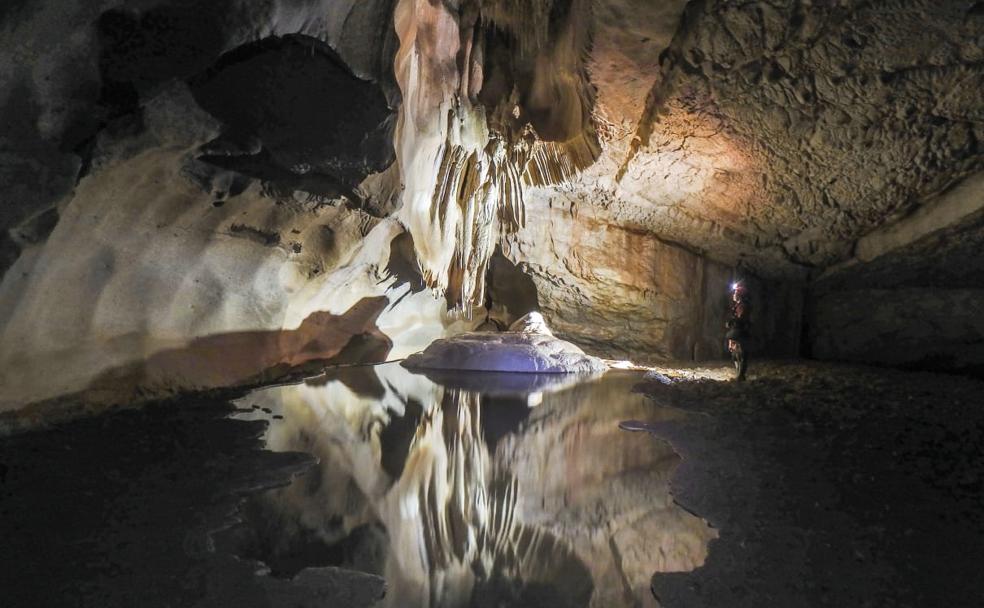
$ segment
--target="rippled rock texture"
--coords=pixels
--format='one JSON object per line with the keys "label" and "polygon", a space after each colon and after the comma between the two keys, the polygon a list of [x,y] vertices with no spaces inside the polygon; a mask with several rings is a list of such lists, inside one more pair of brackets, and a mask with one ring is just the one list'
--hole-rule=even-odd
{"label": "rippled rock texture", "polygon": [[[444,304],[423,290],[409,237],[397,221],[384,217],[394,206],[386,171],[393,161],[391,104],[398,96],[390,65],[395,42],[388,3],[323,2],[300,6],[228,2],[198,10],[186,3],[167,3],[144,10],[64,4],[16,5],[5,13],[5,41],[27,53],[44,46],[47,63],[20,62],[3,74],[12,93],[0,147],[18,160],[3,175],[5,188],[24,208],[6,206],[3,219],[21,250],[0,285],[0,408],[8,409],[73,393],[86,401],[113,403],[189,390],[255,383],[318,362],[378,361],[418,351],[435,338],[472,325],[449,318]],[[33,187],[17,163],[54,170],[64,163],[75,168],[59,192],[47,192],[62,182],[41,174],[47,190]],[[28,143],[14,123],[45,138],[50,149]],[[35,104],[33,115],[15,104]]]}

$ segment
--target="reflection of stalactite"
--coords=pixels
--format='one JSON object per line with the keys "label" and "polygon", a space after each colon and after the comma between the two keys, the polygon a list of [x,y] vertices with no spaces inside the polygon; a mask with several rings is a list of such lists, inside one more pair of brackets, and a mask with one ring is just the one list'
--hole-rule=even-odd
{"label": "reflection of stalactite", "polygon": [[585,67],[585,55],[589,46],[590,4],[585,0],[544,0],[533,2],[513,0],[465,0],[453,14],[445,4],[422,0],[399,0],[394,19],[400,43],[394,66],[403,97],[396,134],[396,151],[405,188],[400,218],[412,233],[423,276],[430,287],[445,292],[450,307],[466,311],[484,301],[483,275],[500,236],[524,225],[522,186],[554,184],[570,178],[597,159],[599,147],[591,116],[594,98]]}
{"label": "reflection of stalactite", "polygon": [[497,594],[520,595],[529,583],[559,587],[558,572],[580,574],[580,586],[555,592],[565,599],[556,605],[579,605],[591,595],[590,574],[569,548],[547,532],[525,526],[518,516],[519,487],[513,474],[493,465],[481,429],[481,398],[474,392],[447,390],[442,407],[434,409],[417,429],[403,473],[386,499],[390,505],[400,505],[401,520],[385,522],[394,540],[390,560],[395,560],[387,573],[390,580],[406,579],[403,584],[417,589],[397,588],[392,597],[397,604],[405,604],[408,597],[417,597],[424,605],[436,608],[468,605],[487,588],[494,588]]}
{"label": "reflection of stalactite", "polygon": [[[321,459],[319,478],[300,481],[270,497],[280,517],[263,516],[260,527],[273,546],[289,550],[315,536],[325,542],[370,547],[372,572],[384,575],[389,586],[388,601],[391,606],[450,608],[479,605],[548,606],[637,606],[650,595],[648,585],[653,571],[686,571],[702,565],[715,530],[673,504],[667,482],[678,460],[668,445],[618,430],[617,421],[654,415],[653,405],[638,395],[629,396],[632,378],[582,385],[548,395],[537,409],[508,409],[520,403],[436,385],[398,365],[355,369],[325,384],[273,389],[289,414],[270,447],[311,452]],[[371,544],[362,532],[368,527],[380,531]],[[338,565],[362,568],[355,562]]]}

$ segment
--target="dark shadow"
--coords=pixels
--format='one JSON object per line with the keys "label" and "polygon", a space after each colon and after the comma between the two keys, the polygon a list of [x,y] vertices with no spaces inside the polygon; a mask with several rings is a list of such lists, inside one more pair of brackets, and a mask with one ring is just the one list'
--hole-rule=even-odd
{"label": "dark shadow", "polygon": [[487,276],[488,294],[487,298],[491,298],[491,307],[503,306],[509,320],[513,321],[532,311],[539,310],[539,305],[536,285],[530,277],[518,266],[503,255],[501,248],[497,246],[489,264],[489,270]]}
{"label": "dark shadow", "polygon": [[232,332],[194,339],[187,346],[158,352],[148,358],[106,371],[93,380],[88,387],[75,394],[33,404],[0,417],[0,430],[15,430],[43,422],[68,419],[113,405],[183,395],[196,391],[249,387],[296,378],[300,375],[320,371],[327,365],[384,362],[392,347],[392,342],[375,324],[389,302],[384,296],[361,299],[341,316],[321,311],[313,313],[294,330]]}
{"label": "dark shadow", "polygon": [[350,367],[334,367],[327,369],[320,376],[306,380],[305,384],[312,386],[323,386],[337,380],[358,396],[379,399],[385,396],[386,390],[372,366],[366,365],[357,365]]}
{"label": "dark shadow", "polygon": [[428,369],[412,369],[413,373],[422,374],[435,383],[448,388],[479,393],[487,397],[524,397],[535,392],[555,390],[585,382],[601,374],[556,373],[522,373],[489,371]]}
{"label": "dark shadow", "polygon": [[381,578],[350,572],[310,571],[290,582],[257,575],[262,566],[214,547],[213,534],[235,523],[243,497],[283,485],[315,463],[310,455],[265,450],[260,437],[266,423],[228,419],[235,408],[225,401],[188,397],[179,404],[167,403],[82,419],[50,429],[0,439],[0,493],[0,533],[5,543],[0,555],[0,583],[3,589],[3,605],[12,608],[76,606],[91,607],[240,606],[250,608],[289,605],[371,605],[382,596],[384,586]]}
{"label": "dark shadow", "polygon": [[400,417],[394,417],[381,431],[379,437],[381,456],[381,467],[393,482],[399,479],[402,475],[410,449],[424,410],[423,405],[412,397],[406,399],[404,415]]}
{"label": "dark shadow", "polygon": [[208,112],[223,122],[238,139],[255,139],[261,142],[264,156],[229,156],[223,165],[260,178],[263,170],[255,164],[261,159],[268,167],[301,176],[331,176],[352,188],[370,173],[381,171],[391,164],[395,156],[392,144],[392,113],[378,84],[356,77],[341,58],[324,42],[301,34],[269,38],[242,46],[221,56],[216,63],[189,81],[195,100]]}
{"label": "dark shadow", "polygon": [[412,293],[417,293],[424,290],[426,286],[418,264],[412,236],[409,231],[404,231],[395,237],[391,243],[390,250],[390,257],[386,269],[386,275],[396,277],[400,283],[410,284]]}

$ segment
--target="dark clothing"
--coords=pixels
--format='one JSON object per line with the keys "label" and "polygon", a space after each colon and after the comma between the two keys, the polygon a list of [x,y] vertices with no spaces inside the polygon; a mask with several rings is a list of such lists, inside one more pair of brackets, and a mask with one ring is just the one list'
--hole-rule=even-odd
{"label": "dark clothing", "polygon": [[746,298],[739,298],[739,300],[731,302],[729,318],[726,324],[728,331],[725,337],[730,340],[748,339],[750,331],[750,316],[751,308]]}
{"label": "dark clothing", "polygon": [[744,380],[748,367],[748,355],[746,342],[750,336],[749,328],[752,324],[750,319],[752,308],[743,296],[739,296],[737,300],[732,300],[727,323],[728,333],[724,334],[728,341],[728,350],[731,354],[731,360],[735,365],[735,379]]}
{"label": "dark clothing", "polygon": [[745,380],[748,363],[748,356],[745,343],[750,334],[750,306],[747,299],[740,295],[738,299],[731,302],[728,320],[725,325],[728,329],[726,336],[729,351],[736,369],[736,379],[740,381]]}

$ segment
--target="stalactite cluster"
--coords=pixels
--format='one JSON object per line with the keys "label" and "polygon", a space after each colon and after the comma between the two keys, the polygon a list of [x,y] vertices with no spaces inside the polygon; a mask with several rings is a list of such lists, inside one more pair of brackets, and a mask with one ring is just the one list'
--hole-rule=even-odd
{"label": "stalactite cluster", "polygon": [[[569,543],[557,538],[550,531],[524,521],[522,489],[508,463],[496,461],[484,436],[482,421],[483,397],[477,393],[448,389],[442,396],[442,406],[429,411],[414,434],[403,471],[385,499],[382,512],[393,538],[386,573],[402,598],[416,597],[420,605],[436,608],[464,605],[506,581],[516,589],[551,585],[564,570],[580,572],[578,583],[563,591],[571,596],[590,597],[591,577]],[[405,512],[413,512],[416,517],[406,518]]]}
{"label": "stalactite cluster", "polygon": [[544,185],[567,180],[598,158],[599,146],[591,118],[594,96],[584,65],[590,42],[590,6],[583,0],[542,0],[522,4],[511,0],[464,0],[458,3],[433,3],[422,0],[399,0],[394,21],[401,44],[395,59],[395,73],[403,95],[396,136],[396,148],[404,189],[400,218],[413,235],[422,273],[429,287],[445,293],[449,307],[466,312],[484,300],[484,278],[490,258],[501,235],[512,233],[524,225],[523,185]]}

